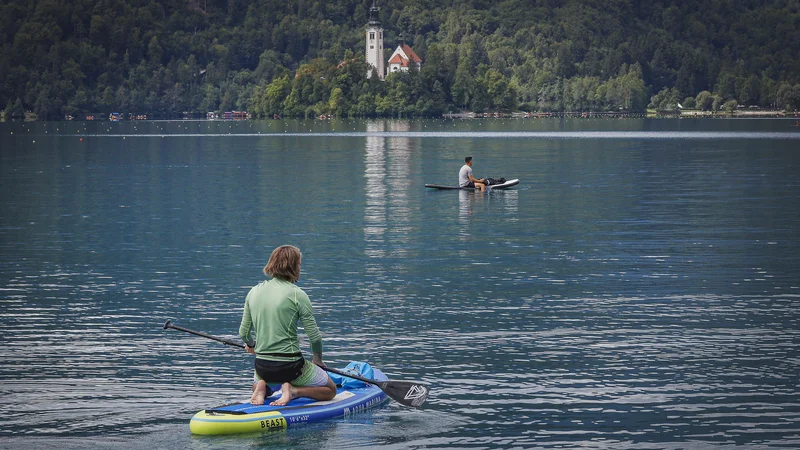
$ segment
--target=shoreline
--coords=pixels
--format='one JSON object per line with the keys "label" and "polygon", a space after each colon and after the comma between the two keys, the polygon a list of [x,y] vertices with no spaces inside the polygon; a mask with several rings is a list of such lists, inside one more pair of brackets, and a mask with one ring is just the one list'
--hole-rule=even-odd
{"label": "shoreline", "polygon": [[[640,118],[655,119],[793,119],[800,119],[800,111],[790,112],[774,110],[745,110],[729,112],[692,110],[670,111],[659,111],[649,110],[645,112],[550,112],[528,113],[524,112],[512,113],[445,113],[437,117],[405,117],[401,119],[534,119],[594,119],[636,119]],[[101,119],[96,115],[90,115],[83,119],[76,117],[71,117],[60,120],[41,120],[33,114],[29,114],[24,118],[18,118],[8,119],[0,110],[0,122],[12,122],[16,121],[25,122],[128,122],[151,121],[186,121],[219,122],[238,122],[256,120],[311,120],[374,119],[394,120],[398,117],[348,117],[302,118],[286,117],[257,119],[249,118],[191,118],[183,117],[167,118],[142,115],[127,119]]]}

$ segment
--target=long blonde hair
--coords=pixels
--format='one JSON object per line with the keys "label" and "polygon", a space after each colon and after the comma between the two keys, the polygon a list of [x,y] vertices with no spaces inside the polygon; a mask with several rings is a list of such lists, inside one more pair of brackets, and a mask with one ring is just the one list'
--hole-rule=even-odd
{"label": "long blonde hair", "polygon": [[302,259],[302,254],[297,247],[290,245],[283,245],[273,250],[268,262],[262,271],[268,276],[281,279],[292,282],[296,282],[299,280],[301,263]]}

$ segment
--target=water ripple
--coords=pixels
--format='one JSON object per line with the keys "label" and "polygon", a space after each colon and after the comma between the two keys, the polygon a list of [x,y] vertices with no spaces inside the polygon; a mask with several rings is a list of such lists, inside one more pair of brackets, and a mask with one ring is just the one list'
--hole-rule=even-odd
{"label": "water ripple", "polygon": [[[541,132],[508,131],[498,121],[477,132],[468,124],[373,120],[331,133],[328,125],[298,124],[291,133],[273,132],[287,123],[275,121],[258,124],[90,124],[74,135],[53,136],[78,124],[0,124],[17,130],[5,135],[0,170],[0,396],[0,448],[439,448],[756,449],[800,447],[800,284],[798,278],[800,187],[794,141],[800,133],[783,133],[787,122],[680,122],[681,131],[664,131],[663,122],[647,122],[630,132],[599,120],[572,131],[556,122],[540,123]],[[432,393],[424,409],[410,410],[391,403],[370,412],[280,433],[213,439],[190,436],[187,421],[204,407],[248,398],[253,361],[240,349],[161,327],[166,319],[214,335],[236,339],[245,294],[259,280],[270,250],[284,242],[299,245],[305,255],[300,285],[310,294],[324,339],[325,361],[338,366],[353,360],[367,360],[395,379],[429,382]],[[424,183],[451,180],[467,153],[488,176],[513,174],[523,180],[515,190],[484,193],[428,191]],[[46,138],[25,140],[54,129]]]}

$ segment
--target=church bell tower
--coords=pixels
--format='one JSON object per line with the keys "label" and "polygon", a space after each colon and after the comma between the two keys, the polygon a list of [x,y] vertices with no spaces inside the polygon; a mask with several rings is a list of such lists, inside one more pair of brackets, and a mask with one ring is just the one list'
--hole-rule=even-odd
{"label": "church bell tower", "polygon": [[[374,0],[370,11],[369,20],[366,32],[366,60],[368,64],[375,68],[379,79],[383,80],[385,77],[385,68],[383,50],[383,31],[378,16],[378,9]],[[371,77],[371,71],[366,76]]]}

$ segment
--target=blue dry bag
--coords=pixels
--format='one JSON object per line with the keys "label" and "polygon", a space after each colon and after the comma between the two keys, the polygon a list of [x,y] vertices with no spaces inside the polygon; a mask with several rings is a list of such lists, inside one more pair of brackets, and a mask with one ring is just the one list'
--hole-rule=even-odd
{"label": "blue dry bag", "polygon": [[[350,363],[343,369],[340,371],[354,374],[366,378],[374,379],[374,371],[368,363],[354,361]],[[367,386],[365,382],[347,377],[342,376],[334,373],[329,373],[329,375],[336,385],[345,388],[361,388]]]}

